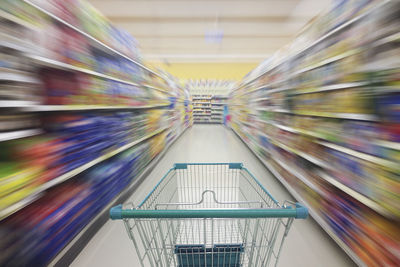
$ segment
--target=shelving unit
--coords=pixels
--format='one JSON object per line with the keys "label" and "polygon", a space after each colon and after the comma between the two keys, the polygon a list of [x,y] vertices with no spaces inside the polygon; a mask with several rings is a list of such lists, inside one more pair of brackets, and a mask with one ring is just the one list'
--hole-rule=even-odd
{"label": "shelving unit", "polygon": [[[360,266],[364,266],[364,264],[360,258],[354,253],[350,247],[349,247],[339,238],[337,236],[331,228],[326,222],[318,211],[314,209],[312,205],[311,205],[285,180],[282,176],[271,164],[268,160],[264,159],[264,156],[260,155],[256,152],[242,136],[233,128],[233,130],[235,133],[241,140],[253,153],[258,159],[285,187],[296,200],[306,205],[312,218],[321,226],[321,228],[325,230],[328,234],[346,253],[354,262]],[[307,178],[303,177],[302,178],[305,182]],[[274,158],[269,159],[274,161]]]}
{"label": "shelving unit", "polygon": [[228,98],[227,96],[215,95],[214,95],[211,102],[211,121],[212,121],[216,123],[223,123],[224,117],[224,108],[226,104],[226,102]]}
{"label": "shelving unit", "polygon": [[307,52],[319,44],[333,36],[350,27],[360,22],[368,16],[372,14],[373,11],[379,9],[385,5],[390,1],[381,1],[375,4],[366,11],[356,16],[324,34],[322,36],[303,47],[298,50],[291,53],[285,58],[281,58],[274,64],[272,64],[266,69],[257,74],[254,74],[254,76],[242,82],[240,86],[234,90],[239,90],[249,85],[253,82],[265,75],[275,70],[280,66],[291,59],[299,55]]}
{"label": "shelving unit", "polygon": [[19,130],[10,132],[0,133],[0,142],[23,138],[31,136],[33,136],[41,134],[43,132],[39,129],[29,129],[27,130]]}
{"label": "shelving unit", "polygon": [[[122,43],[119,35],[111,35],[101,41],[82,28],[88,27],[77,20],[77,26],[70,23],[30,0],[20,0],[33,9],[26,21],[11,14],[16,9],[10,8],[10,13],[6,12],[6,4],[0,11],[0,17],[18,27],[33,31],[37,34],[45,34],[43,28],[27,21],[40,17],[36,24],[51,25],[55,32],[67,29],[62,38],[85,40],[87,51],[67,51],[83,57],[91,57],[88,64],[60,55],[58,50],[54,51],[49,48],[38,49],[22,38],[1,38],[0,45],[11,49],[16,58],[24,58],[28,67],[0,68],[0,80],[4,83],[22,84],[18,90],[24,86],[33,90],[23,97],[7,96],[0,100],[0,108],[6,114],[2,119],[22,117],[21,121],[31,119],[38,123],[29,129],[27,124],[20,129],[0,133],[0,145],[12,154],[14,147],[29,147],[24,151],[29,159],[20,157],[14,162],[15,168],[6,173],[5,182],[14,181],[22,166],[33,166],[36,172],[28,173],[30,179],[1,192],[0,221],[8,227],[19,227],[12,222],[16,219],[25,216],[54,193],[65,188],[85,188],[66,200],[75,205],[82,205],[81,201],[88,201],[85,207],[100,211],[94,215],[73,214],[64,223],[66,213],[52,219],[62,226],[56,235],[68,230],[62,241],[50,249],[55,249],[49,257],[37,265],[68,266],[99,228],[107,221],[109,207],[126,200],[162,157],[168,149],[191,124],[191,105],[188,92],[180,87],[174,77],[166,73],[156,72],[141,63],[136,48],[127,45],[128,41],[126,36]],[[22,250],[17,247],[0,260],[0,266],[5,260],[18,261],[29,259],[18,255]],[[87,179],[102,168],[108,176],[101,178],[103,182]],[[127,177],[122,177],[108,172],[117,166],[124,166]],[[32,246],[32,255],[43,253],[34,243],[36,239],[26,239],[26,246]],[[74,6],[75,2],[62,11],[69,12],[82,11]],[[38,229],[20,229],[27,237]],[[44,243],[59,242],[48,236]],[[83,200],[79,198],[86,192],[90,192]],[[56,201],[48,201],[49,205],[58,205]],[[47,153],[55,153],[43,161]],[[99,26],[96,30],[112,29]],[[60,145],[57,151],[52,145]],[[102,186],[109,185],[106,192]],[[56,92],[51,91],[56,83]],[[74,211],[78,206],[71,206]]]}
{"label": "shelving unit", "polygon": [[131,110],[154,109],[158,109],[167,107],[171,104],[166,103],[164,104],[145,105],[129,106],[112,106],[90,105],[35,105],[20,107],[19,110],[26,112],[52,112],[73,111],[85,111],[108,110]]}
{"label": "shelving unit", "polygon": [[223,111],[226,104],[227,96],[211,95],[193,95],[193,107],[194,123],[223,123]]}
{"label": "shelving unit", "polygon": [[[317,18],[292,44],[272,57],[270,61],[251,72],[237,88],[233,90],[229,106],[232,116],[232,127],[235,132],[294,197],[308,206],[311,215],[320,225],[359,266],[392,264],[400,259],[389,249],[391,242],[399,242],[390,231],[399,231],[400,204],[395,196],[398,185],[399,165],[397,154],[400,147],[398,140],[398,114],[393,108],[398,105],[399,89],[394,84],[398,83],[399,64],[393,64],[390,51],[398,51],[399,33],[395,29],[399,22],[400,4],[387,1],[369,2],[348,18],[331,16]],[[377,28],[377,34],[361,35],[353,39],[348,37],[363,31],[367,26],[372,31]],[[325,25],[331,25],[330,29],[324,29]],[[384,239],[387,243],[378,241]]]}
{"label": "shelving unit", "polygon": [[132,142],[110,152],[77,168],[58,177],[54,178],[48,182],[43,184],[32,192],[32,194],[4,210],[0,210],[0,221],[7,217],[13,214],[24,207],[32,202],[31,200],[38,199],[38,196],[42,194],[45,191],[76,176],[81,173],[98,164],[105,161],[110,158],[139,144],[144,141],[153,137],[165,131],[167,129],[165,128],[157,131],[149,135]]}
{"label": "shelving unit", "polygon": [[24,2],[30,5],[48,16],[58,22],[91,40],[94,44],[98,46],[102,49],[109,53],[111,53],[114,55],[119,56],[130,61],[148,72],[167,81],[168,79],[156,72],[155,72],[142,64],[111,47],[97,39],[89,34],[78,28],[74,26],[62,19],[49,12],[43,8],[32,2],[28,0],[24,0]]}
{"label": "shelving unit", "polygon": [[212,96],[210,95],[192,95],[193,113],[193,117],[194,123],[207,123],[211,121],[211,110]]}
{"label": "shelving unit", "polygon": [[182,132],[173,139],[165,148],[162,152],[154,157],[142,170],[137,176],[133,182],[116,197],[93,218],[90,223],[85,226],[74,238],[50,263],[51,266],[66,266],[71,264],[77,255],[81,252],[85,245],[86,241],[91,239],[97,232],[109,219],[109,212],[110,208],[118,204],[123,203],[131,196],[143,181],[150,173],[153,169],[163,157],[168,150],[176,141],[180,136],[184,134],[188,127],[185,127]]}

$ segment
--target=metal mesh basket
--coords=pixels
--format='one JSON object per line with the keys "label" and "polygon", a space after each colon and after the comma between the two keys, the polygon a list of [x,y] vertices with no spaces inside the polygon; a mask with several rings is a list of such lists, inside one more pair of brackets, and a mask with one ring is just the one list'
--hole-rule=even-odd
{"label": "metal mesh basket", "polygon": [[112,219],[123,219],[129,236],[133,242],[142,266],[222,266],[226,267],[241,266],[268,266],[277,264],[284,239],[287,235],[294,218],[305,218],[309,215],[307,209],[300,204],[280,205],[249,171],[240,163],[183,163],[174,165],[148,195],[139,206],[125,209],[120,205],[111,209],[110,214]]}

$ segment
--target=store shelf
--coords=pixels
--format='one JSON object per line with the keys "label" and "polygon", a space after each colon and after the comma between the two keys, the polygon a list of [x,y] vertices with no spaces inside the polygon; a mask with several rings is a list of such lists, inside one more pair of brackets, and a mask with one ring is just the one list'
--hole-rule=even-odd
{"label": "store shelf", "polygon": [[282,143],[272,139],[270,139],[272,143],[281,148],[287,151],[297,155],[316,165],[325,169],[331,169],[330,165],[323,161],[313,156],[296,149],[290,147]]}
{"label": "store shelf", "polygon": [[[354,198],[360,202],[374,210],[384,216],[391,218],[394,216],[384,208],[372,200],[365,196],[359,193],[347,186],[339,182],[334,178],[330,176],[326,173],[320,170],[319,176],[328,182]],[[274,144],[289,152],[293,153],[327,170],[333,170],[328,164],[323,161],[305,153],[287,146],[270,138],[269,136],[259,131],[261,135],[266,137]],[[290,169],[294,169],[278,160],[274,157],[275,161],[290,172],[297,177],[299,177],[298,171],[297,173]],[[299,178],[306,184],[308,183],[303,180],[308,180],[303,176],[303,178]]]}
{"label": "store shelf", "polygon": [[151,109],[167,107],[170,105],[166,103],[166,104],[149,105],[127,106],[114,106],[92,105],[36,105],[21,107],[21,110],[27,112],[51,112],[72,111],[79,111],[102,110],[126,110],[147,109]]}
{"label": "store shelf", "polygon": [[369,84],[371,83],[367,82],[352,82],[354,83],[349,83],[337,84],[329,85],[315,88],[305,89],[296,90],[296,91],[292,93],[295,95],[303,94],[307,94],[321,92],[337,90],[341,90],[346,89],[359,87],[368,85]]}
{"label": "store shelf", "polygon": [[380,38],[375,42],[373,43],[373,47],[378,47],[378,46],[387,44],[393,42],[400,41],[400,33],[398,32],[395,33],[390,35],[382,38]]}
{"label": "store shelf", "polygon": [[23,208],[31,202],[25,200],[34,196],[35,195],[40,194],[46,190],[64,182],[87,170],[92,167],[120,153],[129,149],[138,144],[159,134],[165,131],[168,128],[163,128],[137,140],[105,154],[105,155],[101,156],[96,159],[89,162],[73,170],[68,172],[45,183],[40,186],[28,197],[14,204],[15,210],[5,208],[7,209],[0,210],[0,221],[7,217],[14,213]]}
{"label": "store shelf", "polygon": [[242,141],[253,153],[266,168],[278,179],[295,199],[300,202],[304,204],[308,209],[311,216],[320,226],[345,252],[358,266],[366,266],[357,255],[337,236],[326,222],[316,210],[306,201],[304,199],[280,174],[275,168],[264,159],[260,157],[256,151],[254,151],[234,129],[232,129],[234,132]]}
{"label": "store shelf", "polygon": [[275,122],[269,122],[265,121],[265,123],[272,125],[282,130],[289,132],[298,134],[299,132],[299,131],[291,127],[286,126],[274,123]]}
{"label": "store shelf", "polygon": [[110,80],[116,81],[122,83],[140,87],[140,84],[134,82],[121,79],[107,75],[94,71],[85,68],[79,67],[66,63],[65,63],[55,60],[43,57],[34,55],[30,55],[29,57],[35,62],[40,65],[54,68],[66,70],[79,72],[87,74],[105,79]]}
{"label": "store shelf", "polygon": [[7,68],[1,68],[0,66],[0,81],[8,81],[26,83],[38,84],[39,80],[37,79],[29,73],[17,70],[15,70]]}
{"label": "store shelf", "polygon": [[255,110],[262,111],[264,111],[276,113],[284,113],[302,116],[306,116],[323,117],[328,118],[345,119],[352,120],[371,121],[378,121],[378,118],[376,116],[368,114],[346,113],[339,113],[323,112],[301,111],[292,112],[292,111],[284,109],[275,108],[275,109],[259,107],[260,108],[255,108]]}
{"label": "store shelf", "polygon": [[30,5],[48,16],[71,29],[72,29],[82,35],[89,39],[107,51],[112,52],[112,53],[121,57],[135,64],[141,68],[154,75],[161,78],[166,81],[168,81],[168,79],[152,70],[142,64],[111,47],[105,44],[94,37],[83,31],[74,26],[62,19],[44,9],[32,2],[28,0],[22,0],[26,3]]}
{"label": "store shelf", "polygon": [[[40,49],[31,43],[28,43],[8,34],[0,32],[0,47],[3,47],[21,52],[28,53],[33,51],[36,49]],[[1,14],[0,17],[1,19]]]}
{"label": "store shelf", "polygon": [[[310,66],[306,67],[294,72],[290,75],[286,76],[285,78],[259,87],[249,91],[243,94],[243,95],[257,91],[264,88],[273,87],[285,82],[299,75],[304,73],[321,67],[326,65],[355,55],[360,53],[369,48],[369,46],[365,46],[364,48],[360,49],[356,49],[350,50],[341,54],[325,59],[317,63],[315,63]],[[400,34],[394,34],[387,37],[373,42],[371,46],[374,47],[398,40]],[[357,86],[349,85],[344,84],[345,88],[340,85],[329,87],[322,87],[321,89],[306,93],[327,91],[331,90],[335,90],[349,88],[363,85],[355,85]],[[285,88],[280,88],[266,91],[269,93],[273,93],[283,91],[290,89],[295,89],[292,87],[287,87]]]}
{"label": "store shelf", "polygon": [[193,109],[208,109],[206,110],[211,109],[211,107],[207,107],[197,106],[193,106]]}
{"label": "store shelf", "polygon": [[305,175],[298,170],[297,170],[293,167],[289,166],[288,164],[281,160],[275,157],[272,157],[272,159],[284,169],[300,180],[309,187],[316,192],[321,195],[325,195],[323,191],[316,185],[309,180]]}
{"label": "store shelf", "polygon": [[[265,137],[270,140],[271,143],[285,150],[286,151],[299,156],[308,161],[322,168],[327,169],[331,169],[330,165],[323,161],[313,156],[303,152],[297,149],[292,148],[272,138],[268,135],[263,132],[260,129],[256,128],[260,135],[261,135]],[[251,124],[246,122],[240,121],[241,124],[247,125],[253,128],[254,126]]]}
{"label": "store shelf", "polygon": [[382,147],[383,147],[395,150],[400,150],[400,142],[396,142],[380,140],[377,140],[373,141],[373,143]]}
{"label": "store shelf", "polygon": [[[162,92],[167,94],[172,95],[172,93],[164,89],[150,85],[146,84],[142,84],[142,86],[152,89]],[[176,101],[179,102],[184,102],[182,101]]]}
{"label": "store shelf", "polygon": [[274,126],[285,131],[292,132],[290,133],[303,134],[312,137],[321,139],[326,140],[325,136],[322,134],[311,131],[295,128],[294,128],[287,126],[281,125],[271,121],[261,120],[263,119],[257,119],[257,121],[267,124],[273,125]]}
{"label": "store shelf", "polygon": [[0,142],[18,139],[33,136],[38,135],[42,133],[43,132],[39,129],[30,129],[26,130],[20,130],[8,132],[4,132],[0,133]]}
{"label": "store shelf", "polygon": [[[323,171],[318,172],[319,177],[320,177],[331,184],[344,192],[365,205],[374,210],[382,215],[390,218],[393,217],[388,211],[372,200],[358,192],[343,184],[338,181]],[[306,176],[295,170],[291,167],[285,163],[277,159],[277,156],[272,159],[279,164],[285,169],[301,180],[311,188],[315,191],[321,195],[323,195],[319,188],[318,188],[308,180]],[[327,169],[332,168],[328,167]]]}
{"label": "store shelf", "polygon": [[[394,162],[374,156],[360,152],[344,147],[338,145],[323,141],[315,141],[319,144],[330,148],[350,155],[382,166],[390,169],[396,171],[400,170],[400,166]],[[328,169],[330,168],[328,164],[316,158],[305,153],[289,147],[277,141],[273,140],[268,136],[266,136],[270,139],[278,146],[288,151],[296,154],[317,165],[324,168]],[[322,135],[310,131],[302,130],[280,125],[262,120],[258,120],[272,125],[273,125],[281,129],[294,133],[300,133],[308,135],[316,138],[325,139]],[[378,140],[374,142],[379,145],[385,146],[389,148],[396,149],[400,149],[400,144],[392,142]]]}
{"label": "store shelf", "polygon": [[260,86],[256,88],[243,92],[240,96],[247,95],[245,94],[250,94],[265,88],[267,88],[267,85],[262,85],[264,86]]}
{"label": "store shelf", "polygon": [[244,121],[240,121],[240,123],[247,126],[251,128],[255,128],[253,127],[255,126],[250,123]]}
{"label": "store shelf", "polygon": [[306,72],[323,66],[346,58],[357,54],[361,52],[364,49],[354,49],[345,52],[341,54],[328,58],[321,61],[310,66],[306,67],[294,72],[283,80],[281,80],[275,83],[281,83],[299,75]]}
{"label": "store shelf", "polygon": [[262,111],[272,112],[277,113],[281,113],[294,114],[290,111],[285,109],[275,108],[268,108],[258,107],[260,108],[255,108],[255,110]]}
{"label": "store shelf", "polygon": [[29,196],[16,203],[13,204],[6,208],[2,210],[0,210],[0,221],[5,218],[11,215],[24,208],[38,199],[42,196],[44,192],[40,192]]}
{"label": "store shelf", "polygon": [[333,177],[324,172],[319,172],[318,175],[323,179],[332,185],[349,195],[361,203],[374,210],[378,213],[384,216],[389,218],[393,218],[393,215],[384,208],[374,201],[370,199],[362,194],[345,185],[338,181]]}
{"label": "store shelf", "polygon": [[292,114],[297,115],[309,116],[322,117],[330,118],[345,119],[353,120],[370,121],[378,121],[378,119],[376,116],[368,114],[347,113],[341,113],[321,112],[302,111],[298,111],[296,112],[292,112]]}
{"label": "store shelf", "polygon": [[1,9],[0,10],[0,18],[5,19],[14,23],[18,25],[22,26],[31,30],[37,31],[39,30],[38,27],[32,24],[9,13]]}
{"label": "store shelf", "polygon": [[268,100],[271,98],[269,97],[263,97],[261,98],[257,98],[253,100],[249,101],[252,102],[258,102]]}
{"label": "store shelf", "polygon": [[[260,122],[272,125],[280,129],[290,132],[298,134],[303,134],[312,137],[327,141],[330,141],[328,140],[327,140],[325,135],[315,132],[291,127],[278,124],[274,122],[265,120],[257,119],[258,122]],[[375,143],[374,144],[379,146],[384,147],[395,150],[400,150],[400,144],[399,142],[395,142],[382,140],[376,140],[371,142]]]}
{"label": "store shelf", "polygon": [[331,30],[313,42],[291,55],[289,55],[274,65],[271,66],[254,77],[243,83],[238,87],[238,89],[243,87],[251,83],[261,77],[280,66],[280,65],[289,60],[296,57],[301,54],[304,53],[310,49],[323,41],[328,38],[338,33],[352,25],[360,21],[367,16],[373,11],[385,5],[386,5],[389,1],[379,1],[374,7],[370,7],[368,10],[357,16],[349,20],[337,27]]}
{"label": "store shelf", "polygon": [[[210,102],[212,98],[210,97],[198,97],[192,96],[193,101],[194,99],[199,100],[210,100]],[[203,102],[198,102],[201,103],[205,103]]]}
{"label": "store shelf", "polygon": [[196,116],[211,116],[211,114],[197,113],[194,112],[193,115]]}
{"label": "store shelf", "polygon": [[400,86],[379,86],[377,87],[373,87],[376,88],[381,93],[395,93],[400,92]]}
{"label": "store shelf", "polygon": [[381,166],[391,171],[396,172],[396,173],[400,171],[400,164],[397,163],[389,160],[384,159],[364,153],[356,151],[355,150],[344,147],[334,144],[322,141],[320,141],[316,143],[318,143],[329,148],[333,149],[358,158]]}
{"label": "store shelf", "polygon": [[64,248],[61,252],[56,255],[50,263],[49,266],[69,266],[78,254],[80,253],[87,243],[109,219],[109,211],[114,206],[125,202],[135,191],[138,187],[165,155],[168,150],[179,138],[187,129],[189,127],[185,127],[183,131],[172,141],[164,148],[162,152],[157,155],[139,172],[130,185],[126,188],[105,207],[78,233]]}
{"label": "store shelf", "polygon": [[41,103],[33,101],[17,100],[0,100],[0,108],[24,108],[33,106],[38,105]]}

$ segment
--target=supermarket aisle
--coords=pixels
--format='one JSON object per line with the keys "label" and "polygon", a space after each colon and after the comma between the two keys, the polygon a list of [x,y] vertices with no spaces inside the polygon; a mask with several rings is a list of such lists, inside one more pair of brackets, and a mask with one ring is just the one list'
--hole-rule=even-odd
{"label": "supermarket aisle", "polygon": [[[184,133],[170,149],[164,157],[131,198],[135,204],[142,200],[145,196],[155,185],[165,172],[176,162],[243,162],[272,194],[280,201],[293,199],[280,182],[273,178],[247,147],[243,144],[233,131],[222,126],[210,125],[195,125]],[[299,220],[295,222],[287,239],[282,253],[279,266],[353,266],[354,264],[347,256],[311,218],[305,221]],[[83,266],[139,266],[136,257],[134,247],[130,241],[121,222],[115,221],[109,221],[104,226],[89,243],[73,263],[72,266],[78,267]]]}

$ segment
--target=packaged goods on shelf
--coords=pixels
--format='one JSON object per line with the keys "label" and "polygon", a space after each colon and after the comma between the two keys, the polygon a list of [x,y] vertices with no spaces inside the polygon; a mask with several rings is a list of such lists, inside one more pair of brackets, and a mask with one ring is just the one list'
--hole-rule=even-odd
{"label": "packaged goods on shelf", "polygon": [[[239,133],[241,137],[258,156],[262,158],[264,162],[268,162],[268,166],[273,173],[278,173],[280,179],[285,179],[284,183],[288,188],[290,192],[293,192],[298,200],[305,202],[312,211],[314,218],[331,234],[338,238],[340,243],[345,245],[355,251],[360,260],[365,264],[374,265],[378,262],[383,262],[389,266],[396,265],[399,259],[396,253],[398,249],[399,236],[391,234],[398,228],[397,222],[383,217],[374,211],[363,203],[352,197],[355,194],[349,195],[347,190],[343,191],[341,187],[332,186],[331,181],[325,175],[321,173],[321,169],[311,163],[303,158],[276,146],[268,146],[268,154],[262,153],[261,146],[253,142],[253,138],[248,130],[246,126],[241,125],[241,131],[236,124],[233,128]],[[320,178],[325,176],[325,180]],[[329,228],[325,228],[327,224]]]}
{"label": "packaged goods on shelf", "polygon": [[40,22],[41,17],[41,13],[35,8],[21,0],[1,0],[1,17],[7,21],[11,21],[15,24],[17,24],[26,28],[35,28]]}
{"label": "packaged goods on shelf", "polygon": [[[0,266],[30,265],[40,266],[49,264],[57,254],[69,253],[68,243],[81,231],[86,231],[84,235],[93,235],[85,227],[100,223],[97,216],[104,216],[106,207],[118,199],[123,201],[135,186],[135,179],[142,177],[152,167],[153,159],[166,149],[178,135],[169,131],[183,131],[181,124],[189,126],[191,113],[187,90],[183,90],[171,76],[164,73],[160,74],[142,64],[135,39],[125,32],[114,27],[97,11],[85,1],[77,0],[60,1],[22,0],[12,1],[0,0],[0,107],[4,112],[0,119],[0,171],[2,175],[0,181],[0,247],[3,252],[0,256]],[[73,244],[80,246],[85,246],[85,240]]]}
{"label": "packaged goods on shelf", "polygon": [[223,123],[223,108],[226,103],[227,97],[225,96],[214,95],[204,94],[206,95],[198,94],[193,94],[193,110],[194,122],[199,123],[208,123],[206,122],[215,123]]}
{"label": "packaged goods on shelf", "polygon": [[[0,143],[4,149],[4,156],[2,162],[11,159],[15,159],[16,169],[23,169],[26,167],[36,167],[42,171],[35,176],[35,185],[38,186],[54,178],[58,177],[102,156],[108,152],[152,134],[157,130],[163,129],[161,125],[161,121],[162,115],[156,115],[159,117],[153,118],[146,113],[139,113],[125,112],[120,113],[102,114],[102,117],[98,114],[69,115],[55,115],[46,117],[45,125],[45,129],[48,133],[48,137],[42,137],[11,141],[7,143]],[[20,181],[21,186],[14,188],[20,190],[25,189],[23,181],[26,177],[22,175],[18,176],[14,175],[12,182]],[[3,202],[11,204],[9,198]],[[2,205],[3,210],[8,205]],[[15,198],[15,202],[19,200],[19,198]]]}
{"label": "packaged goods on shelf", "polygon": [[2,239],[0,246],[4,248],[0,263],[5,266],[24,265],[28,264],[43,265],[47,264],[80,230],[136,177],[153,157],[151,153],[151,145],[146,143],[123,153],[119,156],[97,166],[73,180],[50,190],[45,196],[28,207],[5,220],[0,226],[0,232],[4,234],[12,229],[15,234]]}
{"label": "packaged goods on shelf", "polygon": [[8,132],[27,129],[31,129],[36,128],[40,126],[40,122],[36,116],[29,114],[9,114],[7,115],[0,115],[0,132]]}
{"label": "packaged goods on shelf", "polygon": [[[28,7],[34,11],[30,20],[35,20],[39,27],[35,30],[25,30],[33,36],[25,36],[29,43],[38,46],[21,59],[27,62],[20,66],[30,66],[34,65],[42,69],[38,76],[34,76],[30,79],[43,80],[46,90],[41,94],[44,98],[49,97],[50,103],[65,104],[119,105],[134,106],[144,104],[152,104],[156,101],[168,102],[167,98],[169,81],[165,78],[144,66],[141,62],[136,42],[130,35],[112,26],[107,20],[84,1],[16,1],[4,5],[4,11],[10,12]],[[11,65],[12,60],[7,58],[3,61]],[[158,93],[151,92],[157,89]],[[16,53],[22,52],[16,49]]]}
{"label": "packaged goods on shelf", "polygon": [[308,204],[316,220],[358,264],[372,266],[397,266],[400,261],[398,254],[400,241],[398,223],[400,216],[399,182],[400,138],[398,114],[399,98],[399,41],[400,5],[396,2],[366,1],[343,1],[326,14],[318,18],[293,42],[250,73],[233,93],[230,107],[233,111],[233,128],[279,180],[285,185],[295,198]]}
{"label": "packaged goods on shelf", "polygon": [[19,50],[9,48],[7,44],[3,44],[0,40],[0,100],[5,106],[7,101],[29,101],[36,102],[40,101],[40,89],[39,84],[40,82],[36,75],[32,74],[32,69],[27,58],[23,56]]}

